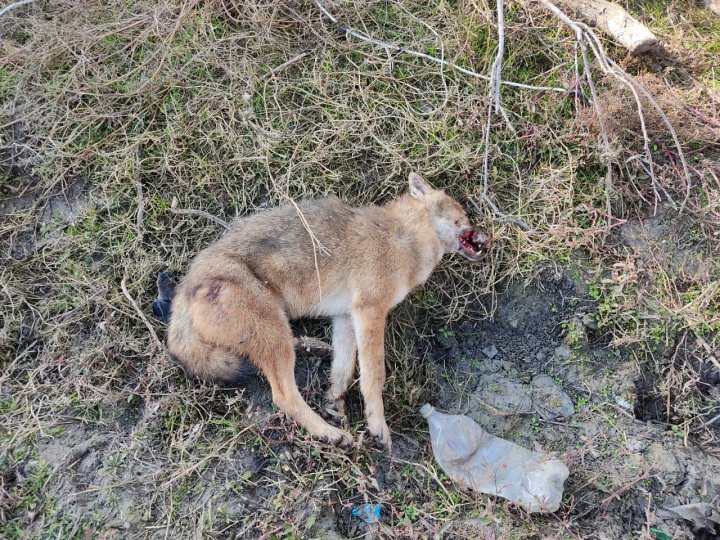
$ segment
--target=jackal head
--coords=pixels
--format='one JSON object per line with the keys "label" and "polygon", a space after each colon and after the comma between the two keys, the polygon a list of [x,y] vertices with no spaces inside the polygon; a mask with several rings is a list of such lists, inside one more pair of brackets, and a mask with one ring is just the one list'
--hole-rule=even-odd
{"label": "jackal head", "polygon": [[493,239],[472,225],[467,215],[459,203],[442,191],[433,188],[416,173],[412,172],[409,176],[409,193],[413,198],[422,202],[425,206],[430,215],[434,231],[441,243],[446,254],[459,253],[471,261],[477,261],[489,248]]}

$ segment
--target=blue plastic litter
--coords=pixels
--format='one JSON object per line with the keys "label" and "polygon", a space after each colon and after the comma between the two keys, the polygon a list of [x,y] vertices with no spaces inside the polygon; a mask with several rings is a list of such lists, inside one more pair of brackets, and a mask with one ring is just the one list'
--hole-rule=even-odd
{"label": "blue plastic litter", "polygon": [[361,519],[368,524],[373,524],[378,523],[381,517],[381,505],[379,504],[371,505],[373,504],[366,504],[352,509],[352,515]]}

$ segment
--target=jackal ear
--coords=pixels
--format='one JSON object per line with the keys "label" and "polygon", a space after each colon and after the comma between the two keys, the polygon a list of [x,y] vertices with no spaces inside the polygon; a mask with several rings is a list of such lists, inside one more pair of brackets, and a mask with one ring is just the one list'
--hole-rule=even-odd
{"label": "jackal ear", "polygon": [[412,197],[417,199],[421,199],[428,195],[432,191],[432,187],[428,183],[424,181],[420,175],[412,171],[409,175],[409,192]]}

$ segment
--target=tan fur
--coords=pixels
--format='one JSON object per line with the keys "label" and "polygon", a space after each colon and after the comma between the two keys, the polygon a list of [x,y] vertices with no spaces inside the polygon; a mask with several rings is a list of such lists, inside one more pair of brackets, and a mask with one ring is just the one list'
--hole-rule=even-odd
{"label": "tan fur", "polygon": [[389,446],[391,439],[384,415],[382,388],[385,382],[384,332],[387,313],[414,288],[424,283],[444,254],[458,251],[458,235],[472,226],[459,204],[412,173],[408,192],[384,206],[353,208],[334,198],[317,199],[299,203],[299,211],[322,248],[312,240],[295,207],[283,206],[237,220],[222,238],[198,254],[177,289],[173,304],[168,337],[169,350],[192,375],[208,380],[234,381],[243,357],[251,360],[267,376],[276,405],[314,435],[340,444],[351,444],[351,435],[326,423],[302,399],[293,376],[295,359],[289,320],[305,316],[332,317],[334,357],[328,398],[335,403],[341,400],[354,374],[356,351],[360,370],[360,386],[366,405],[366,416],[370,432]]}

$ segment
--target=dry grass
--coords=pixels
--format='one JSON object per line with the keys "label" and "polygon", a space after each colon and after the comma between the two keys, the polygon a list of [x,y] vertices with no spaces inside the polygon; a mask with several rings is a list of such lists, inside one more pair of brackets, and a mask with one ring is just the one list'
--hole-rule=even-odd
{"label": "dry grass", "polygon": [[[186,383],[148,331],[132,302],[148,313],[158,270],[182,273],[192,255],[221,233],[215,223],[169,211],[174,196],[182,207],[201,209],[226,219],[287,200],[332,193],[357,204],[385,201],[402,190],[408,171],[415,169],[462,200],[476,198],[482,181],[483,127],[488,104],[485,83],[420,60],[397,55],[390,61],[384,50],[344,38],[310,2],[209,0],[84,3],[61,0],[19,8],[1,19],[0,73],[3,219],[0,224],[2,317],[0,333],[0,528],[7,536],[46,529],[65,537],[104,525],[101,518],[58,515],[41,489],[56,477],[32,461],[37,444],[80,422],[122,441],[114,475],[87,490],[130,490],[147,505],[145,534],[179,536],[195,531],[302,535],[326,491],[344,504],[366,498],[392,501],[391,491],[375,491],[371,483],[383,458],[365,447],[348,456],[312,442],[265,407],[251,410],[245,395]],[[531,226],[528,232],[494,221],[487,211],[476,217],[498,239],[486,265],[472,267],[446,260],[427,286],[394,314],[388,345],[392,373],[387,392],[392,426],[410,441],[421,425],[413,411],[434,393],[427,367],[417,360],[416,339],[457,318],[489,316],[479,299],[492,298],[499,284],[533,275],[542,262],[564,263],[575,250],[585,250],[598,265],[633,264],[632,256],[608,248],[602,163],[592,111],[580,102],[558,94],[503,87],[503,101],[516,133],[498,119],[491,132],[491,195],[502,210],[520,217]],[[606,327],[618,341],[648,342],[658,320],[668,343],[688,353],[656,367],[665,380],[658,390],[678,400],[672,421],[711,441],[709,399],[686,384],[698,370],[692,359],[718,349],[718,265],[710,259],[707,276],[677,275],[668,260],[645,264],[633,286],[618,284],[629,267],[621,267],[600,290],[608,302]],[[666,108],[690,156],[694,182],[687,219],[696,243],[714,257],[720,223],[720,184],[718,180],[718,83],[709,64],[717,51],[720,28],[693,8],[690,20],[680,16],[684,3],[665,13],[651,4],[635,6],[663,30],[671,46],[702,27],[706,36],[681,62],[689,77],[649,60],[625,60]],[[386,41],[402,43],[486,73],[494,57],[495,36],[485,2],[395,2],[327,3],[342,21]],[[508,2],[504,79],[531,84],[570,87],[574,82],[574,41],[549,15],[530,3]],[[637,155],[642,152],[636,119],[627,113],[628,93],[606,81],[598,82],[621,167],[611,196],[616,218],[625,219],[655,204],[653,189]],[[434,533],[456,512],[504,513],[467,493],[445,494],[431,473],[404,472],[394,480],[425,502],[419,522],[400,515],[390,520],[398,530]],[[204,484],[228,481],[237,497],[250,488],[264,504],[243,501],[244,509],[226,521],[198,498]],[[685,194],[665,132],[651,122],[658,179],[673,197]],[[273,463],[276,475],[260,480],[245,475],[248,464],[232,462],[242,444]],[[572,533],[565,518],[526,524],[529,535],[543,527]],[[143,484],[132,483],[123,462],[140,458]],[[319,365],[312,365],[310,399],[320,399]],[[219,463],[212,480],[202,473],[210,463]],[[626,319],[628,302],[633,302],[632,325]]]}

